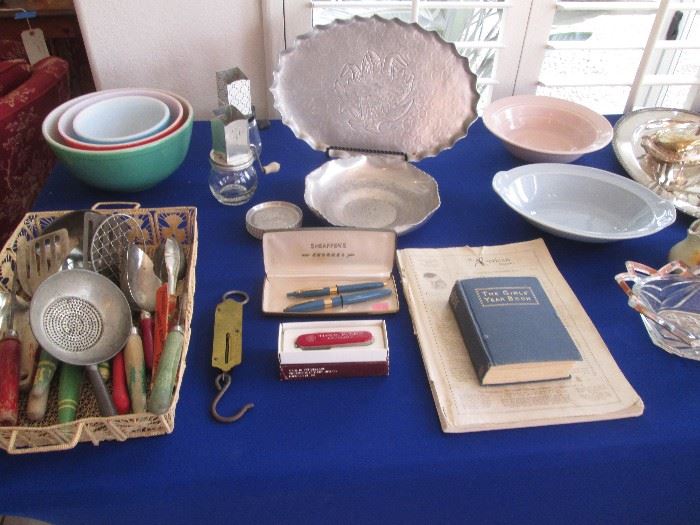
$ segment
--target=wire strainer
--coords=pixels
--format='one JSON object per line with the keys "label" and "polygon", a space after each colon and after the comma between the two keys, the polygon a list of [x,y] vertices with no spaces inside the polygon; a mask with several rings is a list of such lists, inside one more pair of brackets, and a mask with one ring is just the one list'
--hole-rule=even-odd
{"label": "wire strainer", "polygon": [[119,283],[120,267],[125,258],[128,247],[131,243],[144,246],[145,241],[143,232],[137,220],[128,214],[115,213],[104,219],[95,229],[90,245],[89,261],[95,271],[109,278],[115,283]]}
{"label": "wire strainer", "polygon": [[114,405],[97,368],[97,364],[110,359],[123,348],[131,331],[131,312],[128,302],[121,290],[105,276],[83,269],[72,269],[59,272],[43,281],[34,294],[30,306],[30,322],[32,330],[41,347],[62,362],[74,365],[85,366],[96,395],[101,414],[105,416],[117,415]]}

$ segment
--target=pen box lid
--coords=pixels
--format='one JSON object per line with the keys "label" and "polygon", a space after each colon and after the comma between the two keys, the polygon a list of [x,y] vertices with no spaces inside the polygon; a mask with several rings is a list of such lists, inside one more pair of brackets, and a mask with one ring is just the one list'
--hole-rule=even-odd
{"label": "pen box lid", "polygon": [[389,230],[368,230],[349,228],[332,228],[304,228],[269,232],[265,233],[262,240],[264,264],[266,276],[271,279],[282,277],[320,277],[324,279],[355,275],[380,279],[388,277],[393,270],[396,244],[396,233]]}
{"label": "pen box lid", "polygon": [[[393,231],[344,228],[302,228],[294,230],[283,230],[264,233],[262,243],[266,276],[263,288],[262,307],[264,313],[284,315],[314,315],[329,316],[367,314],[382,315],[399,311],[399,300],[395,282],[392,275],[395,253],[396,235]],[[304,312],[285,312],[286,308],[305,299],[291,298],[287,295],[290,291],[325,288],[337,285],[357,284],[381,281],[390,292],[388,296],[336,307]]]}
{"label": "pen box lid", "polygon": [[375,16],[368,18],[358,16],[348,20],[337,20],[327,25],[316,26],[312,31],[297,38],[292,47],[281,53],[271,89],[275,106],[285,124],[301,139],[317,150],[326,151],[330,149],[370,151],[381,150],[405,154],[407,160],[414,161],[437,154],[465,136],[470,125],[477,117],[476,108],[479,96],[476,90],[476,77],[471,70],[467,59],[459,54],[454,45],[443,40],[436,32],[423,29],[417,24]]}

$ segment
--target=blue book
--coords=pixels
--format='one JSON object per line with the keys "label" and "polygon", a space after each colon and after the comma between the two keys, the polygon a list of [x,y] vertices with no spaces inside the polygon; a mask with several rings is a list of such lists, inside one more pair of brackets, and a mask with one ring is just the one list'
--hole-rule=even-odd
{"label": "blue book", "polygon": [[536,277],[483,277],[456,281],[449,300],[466,346],[478,377],[483,385],[503,384],[568,378],[575,362],[582,360],[580,354]]}

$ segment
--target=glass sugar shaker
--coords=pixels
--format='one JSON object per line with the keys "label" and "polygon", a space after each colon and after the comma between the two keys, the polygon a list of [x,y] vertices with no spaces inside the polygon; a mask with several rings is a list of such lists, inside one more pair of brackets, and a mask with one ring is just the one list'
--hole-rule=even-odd
{"label": "glass sugar shaker", "polygon": [[214,197],[222,204],[235,206],[247,203],[252,197],[258,187],[258,174],[255,164],[255,155],[252,149],[246,153],[235,156],[227,162],[224,154],[211,149],[210,157],[209,187]]}

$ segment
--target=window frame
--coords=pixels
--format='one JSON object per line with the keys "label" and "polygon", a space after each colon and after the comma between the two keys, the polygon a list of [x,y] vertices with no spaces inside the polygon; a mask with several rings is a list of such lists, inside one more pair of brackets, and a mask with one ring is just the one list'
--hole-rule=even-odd
{"label": "window frame", "polygon": [[[652,59],[655,50],[664,49],[672,50],[680,48],[697,49],[698,43],[666,42],[658,38],[668,30],[672,12],[676,10],[693,10],[700,16],[700,2],[694,1],[686,3],[669,0],[661,0],[657,3],[641,2],[595,2],[548,0],[507,0],[503,2],[400,0],[380,0],[367,5],[367,2],[337,2],[344,6],[379,6],[410,9],[412,19],[416,20],[420,7],[438,8],[471,7],[497,7],[503,10],[499,40],[486,45],[499,48],[491,79],[482,79],[482,84],[492,86],[491,100],[496,100],[505,96],[535,93],[538,86],[544,85],[540,75],[546,51],[558,47],[548,41],[556,10],[655,10],[656,17],[625,106],[625,113],[637,107],[637,101],[641,101],[641,105],[648,105],[651,97],[673,82],[685,85],[693,85],[686,100],[686,109],[700,111],[700,69],[694,79],[683,79],[648,73],[656,70],[662,60],[668,60],[668,53],[657,53],[661,58]],[[311,30],[313,26],[313,7],[333,5],[333,1],[315,0],[263,0],[262,8],[266,63],[266,74],[268,85],[272,85],[274,70],[277,66],[279,53],[291,47],[296,37]],[[268,91],[268,107],[273,109],[273,98]],[[269,112],[278,119],[279,113],[274,109]],[[604,84],[600,85],[619,85],[619,83]]]}

